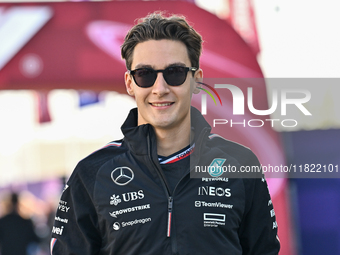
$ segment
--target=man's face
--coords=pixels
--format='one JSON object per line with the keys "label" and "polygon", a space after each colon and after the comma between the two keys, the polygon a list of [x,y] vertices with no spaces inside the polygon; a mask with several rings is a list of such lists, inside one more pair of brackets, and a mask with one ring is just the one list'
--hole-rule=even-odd
{"label": "man's face", "polygon": [[[136,85],[131,75],[125,72],[125,81],[128,93],[134,96],[138,107],[138,125],[149,123],[156,128],[165,129],[180,127],[184,125],[190,125],[190,113],[191,97],[193,92],[198,93],[191,71],[189,71],[186,80],[182,85],[176,86],[171,86],[167,84],[161,72],[157,73],[157,78],[153,86],[147,88],[143,88]],[[165,40],[151,40],[137,44],[134,50],[131,70],[144,67],[152,68],[155,70],[164,69],[173,65],[179,65],[189,67],[191,66],[186,47],[183,42],[164,39]],[[202,78],[202,70],[198,69],[195,73],[195,78]]]}

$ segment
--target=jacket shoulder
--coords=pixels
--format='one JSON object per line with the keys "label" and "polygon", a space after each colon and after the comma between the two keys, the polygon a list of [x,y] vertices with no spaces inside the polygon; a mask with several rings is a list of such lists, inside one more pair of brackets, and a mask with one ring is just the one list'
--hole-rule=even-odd
{"label": "jacket shoulder", "polygon": [[68,183],[79,182],[80,179],[84,186],[89,188],[89,190],[93,188],[97,173],[101,167],[107,162],[117,156],[127,151],[127,147],[126,147],[123,139],[121,140],[114,141],[107,144],[101,148],[95,151],[83,159],[79,161],[69,179]]}
{"label": "jacket shoulder", "polygon": [[238,161],[244,165],[258,164],[259,162],[256,156],[251,149],[243,145],[233,141],[228,140],[221,136],[217,134],[210,134],[208,137],[209,140],[208,143],[211,147],[216,147],[222,150],[226,153],[233,157]]}

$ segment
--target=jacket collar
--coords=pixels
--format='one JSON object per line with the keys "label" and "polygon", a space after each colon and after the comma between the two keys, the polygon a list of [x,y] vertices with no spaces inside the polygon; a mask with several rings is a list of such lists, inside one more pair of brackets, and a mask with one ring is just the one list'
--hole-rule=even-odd
{"label": "jacket collar", "polygon": [[[135,153],[141,155],[145,155],[149,153],[148,151],[150,143],[153,148],[156,148],[156,136],[153,127],[149,124],[137,125],[138,108],[135,108],[130,111],[127,118],[121,127],[121,129],[124,135],[124,139],[127,143],[130,149]],[[195,135],[194,137],[195,147],[201,146],[206,137],[209,135],[211,128],[210,126],[201,114],[195,107],[191,107],[191,128]]]}

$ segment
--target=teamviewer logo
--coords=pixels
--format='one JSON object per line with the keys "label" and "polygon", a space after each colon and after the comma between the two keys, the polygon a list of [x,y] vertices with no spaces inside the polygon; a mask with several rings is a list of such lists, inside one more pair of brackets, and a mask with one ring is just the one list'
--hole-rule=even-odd
{"label": "teamviewer logo", "polygon": [[201,201],[195,201],[195,207],[201,207]]}

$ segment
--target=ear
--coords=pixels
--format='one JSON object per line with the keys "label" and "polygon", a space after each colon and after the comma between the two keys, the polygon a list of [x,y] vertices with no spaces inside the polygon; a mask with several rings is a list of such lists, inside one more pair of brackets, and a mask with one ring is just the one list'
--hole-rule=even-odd
{"label": "ear", "polygon": [[196,82],[198,81],[202,81],[203,75],[203,71],[202,69],[198,69],[195,73],[194,77],[194,81],[195,81],[193,93],[196,94],[197,94],[201,91],[200,90],[199,88],[202,86],[198,83]]}
{"label": "ear", "polygon": [[133,81],[131,75],[127,72],[125,72],[124,76],[126,88],[128,94],[132,96],[134,96],[135,95],[133,85]]}

